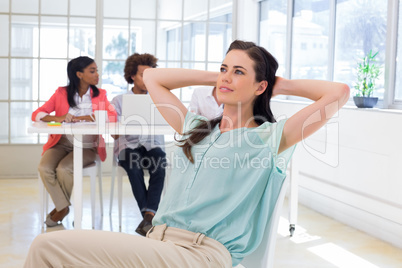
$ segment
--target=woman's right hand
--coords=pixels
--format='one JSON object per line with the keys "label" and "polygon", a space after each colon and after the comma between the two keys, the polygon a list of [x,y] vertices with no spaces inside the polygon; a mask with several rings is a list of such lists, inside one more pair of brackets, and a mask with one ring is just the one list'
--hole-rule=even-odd
{"label": "woman's right hand", "polygon": [[147,89],[152,99],[159,111],[172,128],[178,133],[182,133],[185,117],[187,113],[187,108],[170,90],[178,88],[191,86],[194,85],[206,85],[215,86],[217,79],[219,73],[206,71],[185,69],[167,68],[148,68],[144,71],[144,75],[143,79]]}
{"label": "woman's right hand", "polygon": [[68,122],[66,118],[67,118],[68,114],[66,114],[62,116],[57,116],[47,115],[40,119],[41,121],[46,122],[52,122],[52,121],[61,123],[64,122]]}

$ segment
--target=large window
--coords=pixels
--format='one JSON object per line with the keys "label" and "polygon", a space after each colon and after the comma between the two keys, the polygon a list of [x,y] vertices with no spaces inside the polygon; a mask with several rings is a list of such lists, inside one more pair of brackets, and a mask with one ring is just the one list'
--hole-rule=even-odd
{"label": "large window", "polygon": [[[381,1],[369,0],[298,0],[290,1],[266,0],[260,2],[260,44],[266,47],[278,60],[280,64],[279,75],[283,75],[289,78],[304,78],[333,80],[347,83],[353,91],[356,79],[356,68],[360,59],[371,50],[378,53],[376,59],[381,68],[381,73],[374,96],[381,98],[378,107],[386,105],[382,100],[386,96],[385,91],[394,93],[394,87],[385,89],[385,78],[387,67],[392,62],[386,62],[386,52],[387,42],[396,42],[396,40],[387,39],[387,32],[396,21],[388,18],[391,11],[387,9],[388,5],[398,0]],[[394,74],[396,81],[395,100],[402,97],[402,89],[398,86],[399,78]]]}
{"label": "large window", "polygon": [[335,47],[334,80],[348,83],[352,89],[356,80],[356,66],[360,59],[370,51],[379,52],[377,58],[378,62],[381,66],[382,72],[380,80],[377,84],[377,89],[374,93],[374,96],[383,98],[384,92],[384,66],[386,42],[387,14],[387,1],[363,0],[350,0],[346,1],[338,1],[336,8],[336,26]]}
{"label": "large window", "polygon": [[[402,61],[400,60],[402,56],[402,38],[400,38],[402,35],[402,16],[399,16],[398,23],[398,39],[397,48],[396,67],[396,74],[401,74],[402,70]],[[393,97],[397,103],[402,103],[402,79],[401,75],[396,75],[395,82],[395,90]],[[402,5],[400,2],[399,5],[399,14],[402,14]]]}
{"label": "large window", "polygon": [[286,70],[287,64],[286,65],[287,55],[287,11],[288,7],[287,2],[289,1],[281,1],[265,1],[261,2],[260,13],[260,34],[259,38],[261,46],[265,47],[268,51],[272,53],[279,63],[279,67],[277,73],[280,76],[286,76],[287,68]]}
{"label": "large window", "polygon": [[291,77],[297,79],[311,78],[316,79],[326,79],[327,77],[329,30],[329,1],[322,1],[318,6],[316,1],[309,0],[307,1],[295,1],[293,23],[291,59]]}
{"label": "large window", "polygon": [[[150,0],[146,1],[138,0],[119,0],[117,4],[115,0],[104,0],[103,63],[102,86],[108,90],[109,97],[111,98],[128,90],[128,86],[123,76],[124,63],[127,56],[136,52],[141,53],[150,53],[156,55],[158,59],[158,67],[177,67],[218,70],[215,63],[220,63],[224,55],[222,51],[226,50],[231,39],[231,28],[232,0],[211,1],[185,0]],[[173,92],[185,102],[189,102],[193,91],[178,89]],[[118,12],[113,8],[116,4],[129,6],[124,12]]]}
{"label": "large window", "polygon": [[[232,0],[207,1],[185,0],[58,0],[56,5],[52,0],[9,0],[0,2],[0,103],[3,125],[0,129],[0,144],[31,144],[46,141],[46,136],[28,134],[26,130],[31,123],[31,113],[40,105],[47,101],[59,86],[64,86],[68,83],[66,69],[68,61],[78,56],[88,56],[96,60],[101,78],[99,86],[107,90],[109,99],[130,89],[124,79],[123,72],[126,58],[135,52],[154,54],[159,60],[157,64],[161,67],[180,67],[217,70],[231,39]],[[190,102],[191,90],[178,89],[174,92],[185,102]]]}

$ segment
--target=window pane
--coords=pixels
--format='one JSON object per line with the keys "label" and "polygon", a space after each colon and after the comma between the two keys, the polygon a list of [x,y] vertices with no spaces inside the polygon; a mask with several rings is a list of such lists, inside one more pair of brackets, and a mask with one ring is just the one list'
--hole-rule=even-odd
{"label": "window pane", "polygon": [[0,59],[0,99],[3,100],[7,100],[8,98],[8,90],[9,92],[8,85],[8,59]]}
{"label": "window pane", "polygon": [[[210,0],[210,18],[214,18],[219,16],[223,13],[227,13],[231,14],[232,12],[232,0]],[[226,18],[230,23],[232,20],[232,16]]]}
{"label": "window pane", "polygon": [[182,18],[182,0],[159,0],[158,3],[159,5],[157,11],[158,9],[158,19],[177,20],[181,20]]}
{"label": "window pane", "polygon": [[9,122],[8,103],[4,102],[0,102],[0,112],[3,117],[2,122],[2,126],[0,129],[0,144],[7,144],[8,142],[8,138]]}
{"label": "window pane", "polygon": [[9,1],[0,1],[0,12],[3,12],[8,13],[9,11]]}
{"label": "window pane", "polygon": [[125,61],[103,61],[102,88],[107,90],[107,96],[109,100],[118,95],[125,93],[127,90],[127,83],[124,77],[124,71]]}
{"label": "window pane", "polygon": [[207,15],[208,1],[190,0],[184,0],[184,20],[205,20],[207,19]]}
{"label": "window pane", "polygon": [[41,16],[40,43],[40,53],[41,57],[52,58],[67,58],[67,46],[68,42],[67,38],[67,18],[61,17],[51,17]]}
{"label": "window pane", "polygon": [[306,78],[313,79],[327,79],[328,51],[329,12],[329,1],[314,2],[313,0],[305,1],[298,0],[300,1],[295,1],[295,10],[293,20],[292,56],[291,78],[296,79]]}
{"label": "window pane", "polygon": [[37,103],[29,102],[12,102],[10,112],[10,127],[11,143],[17,143],[28,144],[37,143],[37,135],[29,134],[27,132],[27,128],[32,124],[31,117],[32,112],[37,108]]}
{"label": "window pane", "polygon": [[[383,66],[385,55],[386,41],[387,5],[387,1],[368,1],[350,0],[337,3],[336,28],[335,53],[334,80],[344,82],[349,84],[350,88],[354,88],[356,78],[356,74],[355,70],[360,59],[371,50],[375,52],[379,51],[377,58],[379,64]],[[384,89],[384,69],[382,68],[381,78],[377,83],[377,89],[373,95],[382,98]]]}
{"label": "window pane", "polygon": [[163,21],[159,21],[157,32],[157,45],[158,43],[157,52],[157,57],[161,60],[180,60],[181,54],[181,30],[182,24],[179,22]]}
{"label": "window pane", "polygon": [[259,44],[263,47],[267,49],[277,60],[279,64],[277,75],[281,76],[285,75],[286,60],[286,56],[287,12],[287,1],[277,1],[270,0],[261,2],[260,13],[260,29]]}
{"label": "window pane", "polygon": [[[207,68],[208,71],[211,71],[218,72],[221,66],[221,63],[212,63],[208,63]],[[221,62],[224,60],[222,58],[222,61]]]}
{"label": "window pane", "polygon": [[156,25],[154,21],[145,21],[131,20],[131,25],[130,52],[129,53],[130,55],[136,52],[141,53],[149,53],[154,55],[156,54],[155,39],[156,39],[155,32],[155,25]]}
{"label": "window pane", "polygon": [[26,13],[37,14],[39,9],[39,0],[13,0],[12,3],[12,12],[15,13]]}
{"label": "window pane", "polygon": [[200,61],[205,61],[206,45],[206,23],[200,23],[189,23],[184,25],[183,34],[183,60]]}
{"label": "window pane", "polygon": [[95,19],[79,18],[70,18],[69,51],[69,58],[75,58],[79,56],[88,56],[94,59],[95,55],[95,51],[96,41],[95,37],[96,33],[95,24],[96,23]]}
{"label": "window pane", "polygon": [[[165,68],[181,68],[181,66],[180,62],[168,61],[170,62],[166,62],[166,64]],[[160,67],[162,67],[161,65]]]}
{"label": "window pane", "polygon": [[41,0],[41,13],[43,14],[62,15],[67,15],[68,7],[68,0],[57,0],[57,4],[56,5],[54,0]]}
{"label": "window pane", "polygon": [[202,70],[206,70],[206,64],[203,62],[185,62],[182,64],[182,68],[193,69]]}
{"label": "window pane", "polygon": [[62,86],[66,86],[68,82],[67,73],[66,69],[67,69],[67,60],[54,60],[48,59],[50,60],[40,60],[40,75],[39,86],[40,90],[39,95],[39,99],[46,101],[51,97],[58,87]]}
{"label": "window pane", "polygon": [[11,49],[11,56],[34,57],[38,57],[38,44],[39,40],[38,27],[38,17],[30,16],[12,16]]}
{"label": "window pane", "polygon": [[[397,48],[396,69],[396,74],[400,74],[402,70],[402,61],[400,60],[402,57],[402,16],[400,15],[398,19],[398,37]],[[402,78],[400,75],[396,75],[394,99],[398,101],[402,101]],[[400,1],[399,6],[399,14],[402,14],[402,4]]]}
{"label": "window pane", "polygon": [[177,28],[167,31],[167,55],[166,59],[172,61],[181,59],[181,30],[180,28]]}
{"label": "window pane", "polygon": [[9,44],[9,16],[5,15],[0,15],[0,34],[2,41],[1,39],[0,46],[0,56],[8,56],[9,48],[8,50]]}
{"label": "window pane", "polygon": [[10,96],[12,100],[34,100],[36,95],[33,90],[37,88],[37,84],[35,85],[37,74],[38,65],[37,64],[37,60],[27,59],[11,59],[11,89]]}
{"label": "window pane", "polygon": [[103,40],[103,47],[104,59],[123,59],[125,60],[128,56],[128,20],[115,20],[107,19],[109,20],[104,20],[105,24],[104,23]]}
{"label": "window pane", "polygon": [[140,0],[131,0],[131,18],[137,19],[138,18],[155,19],[156,9],[156,0],[146,0],[148,1]]}
{"label": "window pane", "polygon": [[129,0],[104,0],[104,9],[103,11],[104,17],[126,18],[128,18],[129,14],[128,12],[129,10]]}
{"label": "window pane", "polygon": [[70,14],[73,15],[91,16],[95,16],[96,14],[96,0],[84,0],[86,1],[80,0],[70,0]]}
{"label": "window pane", "polygon": [[215,61],[222,62],[232,40],[231,35],[232,37],[232,29],[230,24],[218,24],[210,23],[209,28],[208,51],[208,61]]}

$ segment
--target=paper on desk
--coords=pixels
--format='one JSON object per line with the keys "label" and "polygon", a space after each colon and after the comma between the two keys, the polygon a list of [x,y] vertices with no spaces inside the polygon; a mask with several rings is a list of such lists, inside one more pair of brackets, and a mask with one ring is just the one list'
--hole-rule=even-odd
{"label": "paper on desk", "polygon": [[63,122],[63,125],[96,125],[96,122],[92,122],[85,121],[81,122],[71,122],[69,123]]}

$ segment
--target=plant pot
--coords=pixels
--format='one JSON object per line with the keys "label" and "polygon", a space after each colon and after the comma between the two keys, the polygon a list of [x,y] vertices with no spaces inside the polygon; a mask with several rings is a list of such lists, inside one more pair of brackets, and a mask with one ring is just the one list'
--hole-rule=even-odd
{"label": "plant pot", "polygon": [[354,96],[353,98],[355,105],[359,108],[372,108],[376,105],[378,101],[378,97],[360,97]]}

